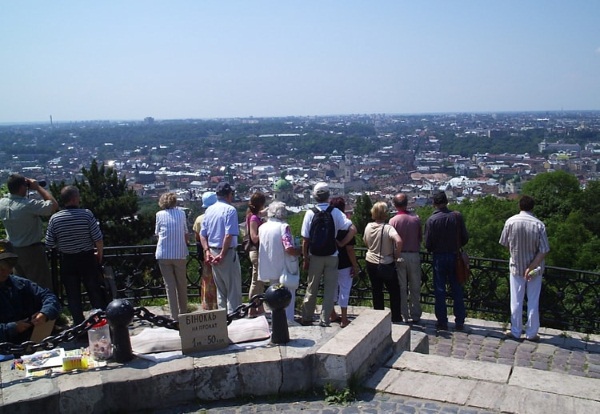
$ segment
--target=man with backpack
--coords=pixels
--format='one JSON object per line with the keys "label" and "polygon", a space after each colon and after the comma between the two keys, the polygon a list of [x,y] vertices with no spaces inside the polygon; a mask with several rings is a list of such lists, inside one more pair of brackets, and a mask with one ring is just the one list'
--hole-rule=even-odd
{"label": "man with backpack", "polygon": [[320,326],[326,327],[330,325],[329,317],[333,309],[338,277],[338,254],[336,238],[337,232],[341,230],[348,230],[348,234],[338,245],[343,246],[349,242],[355,235],[357,231],[354,225],[340,210],[329,205],[330,190],[326,182],[320,182],[315,185],[313,192],[317,205],[306,212],[303,220],[301,232],[303,239],[302,247],[304,260],[303,265],[305,270],[308,270],[307,280],[308,284],[302,308],[302,317],[301,324],[305,326],[312,325],[313,318],[319,286],[322,277],[324,281],[323,303],[320,318]]}

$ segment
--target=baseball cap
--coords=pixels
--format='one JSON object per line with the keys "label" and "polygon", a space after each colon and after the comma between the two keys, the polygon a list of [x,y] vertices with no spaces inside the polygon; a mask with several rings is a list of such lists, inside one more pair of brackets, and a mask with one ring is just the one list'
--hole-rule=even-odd
{"label": "baseball cap", "polygon": [[215,189],[217,195],[225,195],[230,193],[234,191],[233,190],[229,183],[225,182],[219,182],[216,187],[216,191]]}
{"label": "baseball cap", "polygon": [[329,188],[326,182],[320,182],[316,184],[313,189],[313,194],[314,196],[328,194],[329,192]]}
{"label": "baseball cap", "polygon": [[207,192],[203,193],[202,198],[202,208],[206,208],[212,205],[217,201],[217,197],[215,192],[209,191],[211,192]]}
{"label": "baseball cap", "polygon": [[18,255],[14,252],[14,248],[11,242],[7,240],[0,240],[0,260],[2,260],[10,258],[18,258]]}

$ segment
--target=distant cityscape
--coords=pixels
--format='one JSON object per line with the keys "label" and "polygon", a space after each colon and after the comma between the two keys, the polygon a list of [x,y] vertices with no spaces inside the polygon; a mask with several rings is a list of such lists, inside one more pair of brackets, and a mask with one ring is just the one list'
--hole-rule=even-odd
{"label": "distant cityscape", "polygon": [[236,189],[237,201],[243,204],[254,191],[262,191],[271,199],[283,200],[291,207],[299,208],[311,203],[310,190],[317,181],[327,181],[334,195],[345,195],[351,207],[356,196],[367,192],[373,199],[386,199],[398,192],[408,193],[413,207],[425,205],[434,189],[444,190],[453,202],[485,196],[513,197],[519,193],[522,184],[535,175],[549,171],[564,170],[576,175],[583,187],[590,180],[597,180],[600,157],[600,111],[478,114],[356,115],[321,117],[249,118],[206,120],[156,120],[150,117],[136,122],[90,122],[37,124],[0,126],[1,162],[0,178],[5,182],[10,173],[17,172],[33,178],[70,183],[95,159],[125,175],[128,183],[143,198],[154,198],[166,191],[175,191],[183,202],[197,202],[203,192],[213,189],[219,181],[229,181]]}

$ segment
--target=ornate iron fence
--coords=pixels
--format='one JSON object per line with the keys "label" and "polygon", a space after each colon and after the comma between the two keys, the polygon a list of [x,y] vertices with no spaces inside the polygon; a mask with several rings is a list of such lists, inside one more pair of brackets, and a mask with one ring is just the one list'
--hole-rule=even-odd
{"label": "ornate iron fence", "polygon": [[[586,272],[547,266],[540,301],[541,322],[542,326],[589,333],[600,333],[600,273]],[[161,298],[166,297],[164,282],[154,256],[155,245],[132,246],[106,247],[104,252],[105,264],[113,268],[118,298],[128,298],[139,304],[142,299]],[[470,258],[471,276],[465,287],[465,303],[469,315],[508,322],[510,318],[510,294],[508,276],[508,261],[484,258]],[[422,278],[421,302],[426,305],[434,305],[432,257],[429,253],[421,252]],[[197,297],[200,292],[201,263],[197,258],[195,246],[191,246],[188,262],[188,295]],[[369,305],[371,300],[371,291],[368,276],[355,277],[350,299],[350,305]],[[240,250],[240,262],[242,267],[243,291],[247,296],[250,284],[251,265],[247,256]],[[51,261],[54,279],[58,281],[58,271],[57,258],[53,256]],[[364,269],[365,249],[357,248],[356,253],[360,263]],[[302,297],[305,292],[306,284],[302,282],[297,292],[297,297]],[[447,297],[447,304],[451,307],[451,298]]]}

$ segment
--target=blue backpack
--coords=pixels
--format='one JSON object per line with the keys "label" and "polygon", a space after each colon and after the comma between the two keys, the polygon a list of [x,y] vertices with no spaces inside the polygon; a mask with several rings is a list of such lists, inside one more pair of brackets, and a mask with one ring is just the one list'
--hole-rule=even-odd
{"label": "blue backpack", "polygon": [[309,234],[309,250],[312,255],[319,256],[329,256],[334,254],[337,250],[335,229],[335,225],[333,217],[331,213],[335,207],[330,206],[325,210],[321,210],[316,207],[311,208],[314,214],[311,224]]}

